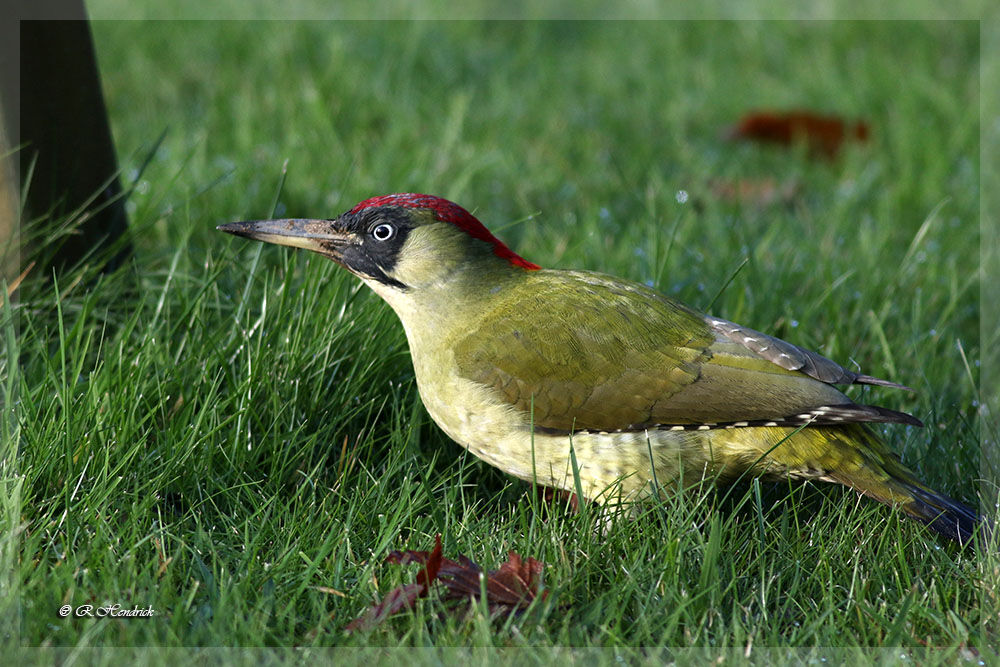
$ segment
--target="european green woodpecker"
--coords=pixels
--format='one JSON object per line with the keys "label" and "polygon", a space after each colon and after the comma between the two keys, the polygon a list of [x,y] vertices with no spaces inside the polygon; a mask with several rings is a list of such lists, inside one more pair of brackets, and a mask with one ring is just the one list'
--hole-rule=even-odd
{"label": "european green woodpecker", "polygon": [[814,352],[717,317],[703,315],[643,285],[593,272],[543,269],[515,254],[464,208],[438,197],[420,194],[393,194],[366,199],[335,219],[286,219],[224,224],[218,229],[247,238],[315,251],[353,272],[393,308],[405,328],[420,396],[431,417],[447,435],[485,461],[518,478],[570,491],[580,488],[586,498],[602,502],[640,499],[656,484],[707,478],[730,480],[748,473],[774,478],[784,476],[841,483],[902,511],[955,541],[968,542],[980,521],[973,510],[922,485],[864,423],[881,422],[922,425],[914,416],[881,407],[856,404],[833,385],[859,384],[906,387],[851,371]]}

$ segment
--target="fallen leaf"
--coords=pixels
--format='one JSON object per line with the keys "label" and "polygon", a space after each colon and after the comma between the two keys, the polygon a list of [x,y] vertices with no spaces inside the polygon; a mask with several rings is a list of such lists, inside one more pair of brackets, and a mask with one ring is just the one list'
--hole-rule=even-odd
{"label": "fallen leaf", "polygon": [[[507,561],[496,571],[485,573],[478,564],[464,556],[459,556],[459,560],[441,558],[437,578],[447,588],[446,599],[478,599],[482,591],[480,580],[485,576],[486,599],[491,611],[501,611],[505,608],[515,609],[528,606],[538,595],[541,583],[541,571],[545,564],[530,557],[525,560],[516,552],[509,552]],[[430,564],[434,554],[423,551],[393,552],[387,557],[387,562],[403,564],[417,562]]]}
{"label": "fallen leaf", "polygon": [[732,181],[716,180],[709,181],[709,187],[712,193],[717,199],[732,203],[764,207],[776,204],[788,204],[793,202],[800,189],[798,183],[791,181],[780,183],[771,177],[761,179],[744,179]]}
{"label": "fallen leaf", "polygon": [[838,154],[844,142],[850,140],[863,142],[868,140],[870,132],[868,124],[862,121],[851,123],[836,115],[823,115],[805,110],[782,111],[754,111],[743,116],[737,125],[726,134],[729,139],[741,139],[780,144],[788,146],[801,142],[805,143],[811,153],[833,158]]}
{"label": "fallen leaf", "polygon": [[425,593],[426,589],[422,584],[410,584],[393,589],[377,604],[370,607],[359,617],[349,623],[345,628],[347,632],[353,632],[357,630],[368,630],[382,623],[388,616],[413,607],[417,598]]}
{"label": "fallen leaf", "polygon": [[431,552],[391,552],[386,561],[402,564],[413,562],[422,562],[426,566],[418,573],[417,583],[405,585],[392,589],[380,602],[368,608],[366,612],[347,625],[345,631],[352,632],[360,629],[367,630],[381,624],[388,616],[413,607],[417,599],[426,595],[437,576],[442,562],[442,545],[438,534],[435,539],[435,549]]}
{"label": "fallen leaf", "polygon": [[488,575],[486,584],[487,600],[490,609],[508,607],[515,609],[522,606],[527,606],[537,597],[541,584],[541,571],[545,564],[530,557],[525,560],[518,554],[514,552],[509,552],[507,561],[501,565],[500,569]]}
{"label": "fallen leaf", "polygon": [[441,536],[437,534],[433,551],[394,551],[389,553],[384,562],[403,565],[417,563],[424,566],[417,576],[417,583],[401,586],[389,592],[382,601],[370,608],[346,627],[349,632],[361,629],[369,629],[378,625],[390,615],[413,607],[417,599],[426,595],[435,580],[440,582],[446,589],[444,599],[449,600],[478,600],[483,590],[482,580],[485,576],[486,603],[491,614],[510,613],[526,608],[539,594],[541,586],[541,572],[545,564],[531,557],[524,559],[516,552],[509,552],[507,561],[496,571],[484,573],[481,567],[469,558],[460,555],[457,560],[442,557]]}

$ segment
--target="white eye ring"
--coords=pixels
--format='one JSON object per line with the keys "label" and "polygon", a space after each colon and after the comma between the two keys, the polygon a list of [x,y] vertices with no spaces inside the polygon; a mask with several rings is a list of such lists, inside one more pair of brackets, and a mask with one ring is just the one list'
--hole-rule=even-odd
{"label": "white eye ring", "polygon": [[380,223],[371,230],[372,237],[378,241],[388,241],[394,234],[395,230],[393,226],[387,223]]}

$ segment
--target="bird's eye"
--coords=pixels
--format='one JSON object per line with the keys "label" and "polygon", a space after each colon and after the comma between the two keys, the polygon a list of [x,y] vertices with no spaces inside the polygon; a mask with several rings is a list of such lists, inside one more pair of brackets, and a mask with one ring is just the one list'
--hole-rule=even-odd
{"label": "bird's eye", "polygon": [[394,234],[395,230],[393,226],[387,223],[380,223],[371,229],[371,234],[374,239],[378,241],[388,241]]}

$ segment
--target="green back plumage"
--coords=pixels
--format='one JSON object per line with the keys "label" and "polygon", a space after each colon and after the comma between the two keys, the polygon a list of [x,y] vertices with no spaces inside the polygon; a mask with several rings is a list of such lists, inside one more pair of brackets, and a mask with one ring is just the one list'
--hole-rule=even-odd
{"label": "green back plumage", "polygon": [[839,390],[800,371],[790,371],[720,334],[702,315],[643,286],[597,274],[582,272],[533,272],[509,299],[498,298],[470,331],[491,333],[487,342],[479,332],[458,338],[452,347],[460,375],[488,386],[519,410],[533,412],[534,423],[540,428],[558,430],[622,430],[667,425],[779,420],[822,406],[852,404]]}

